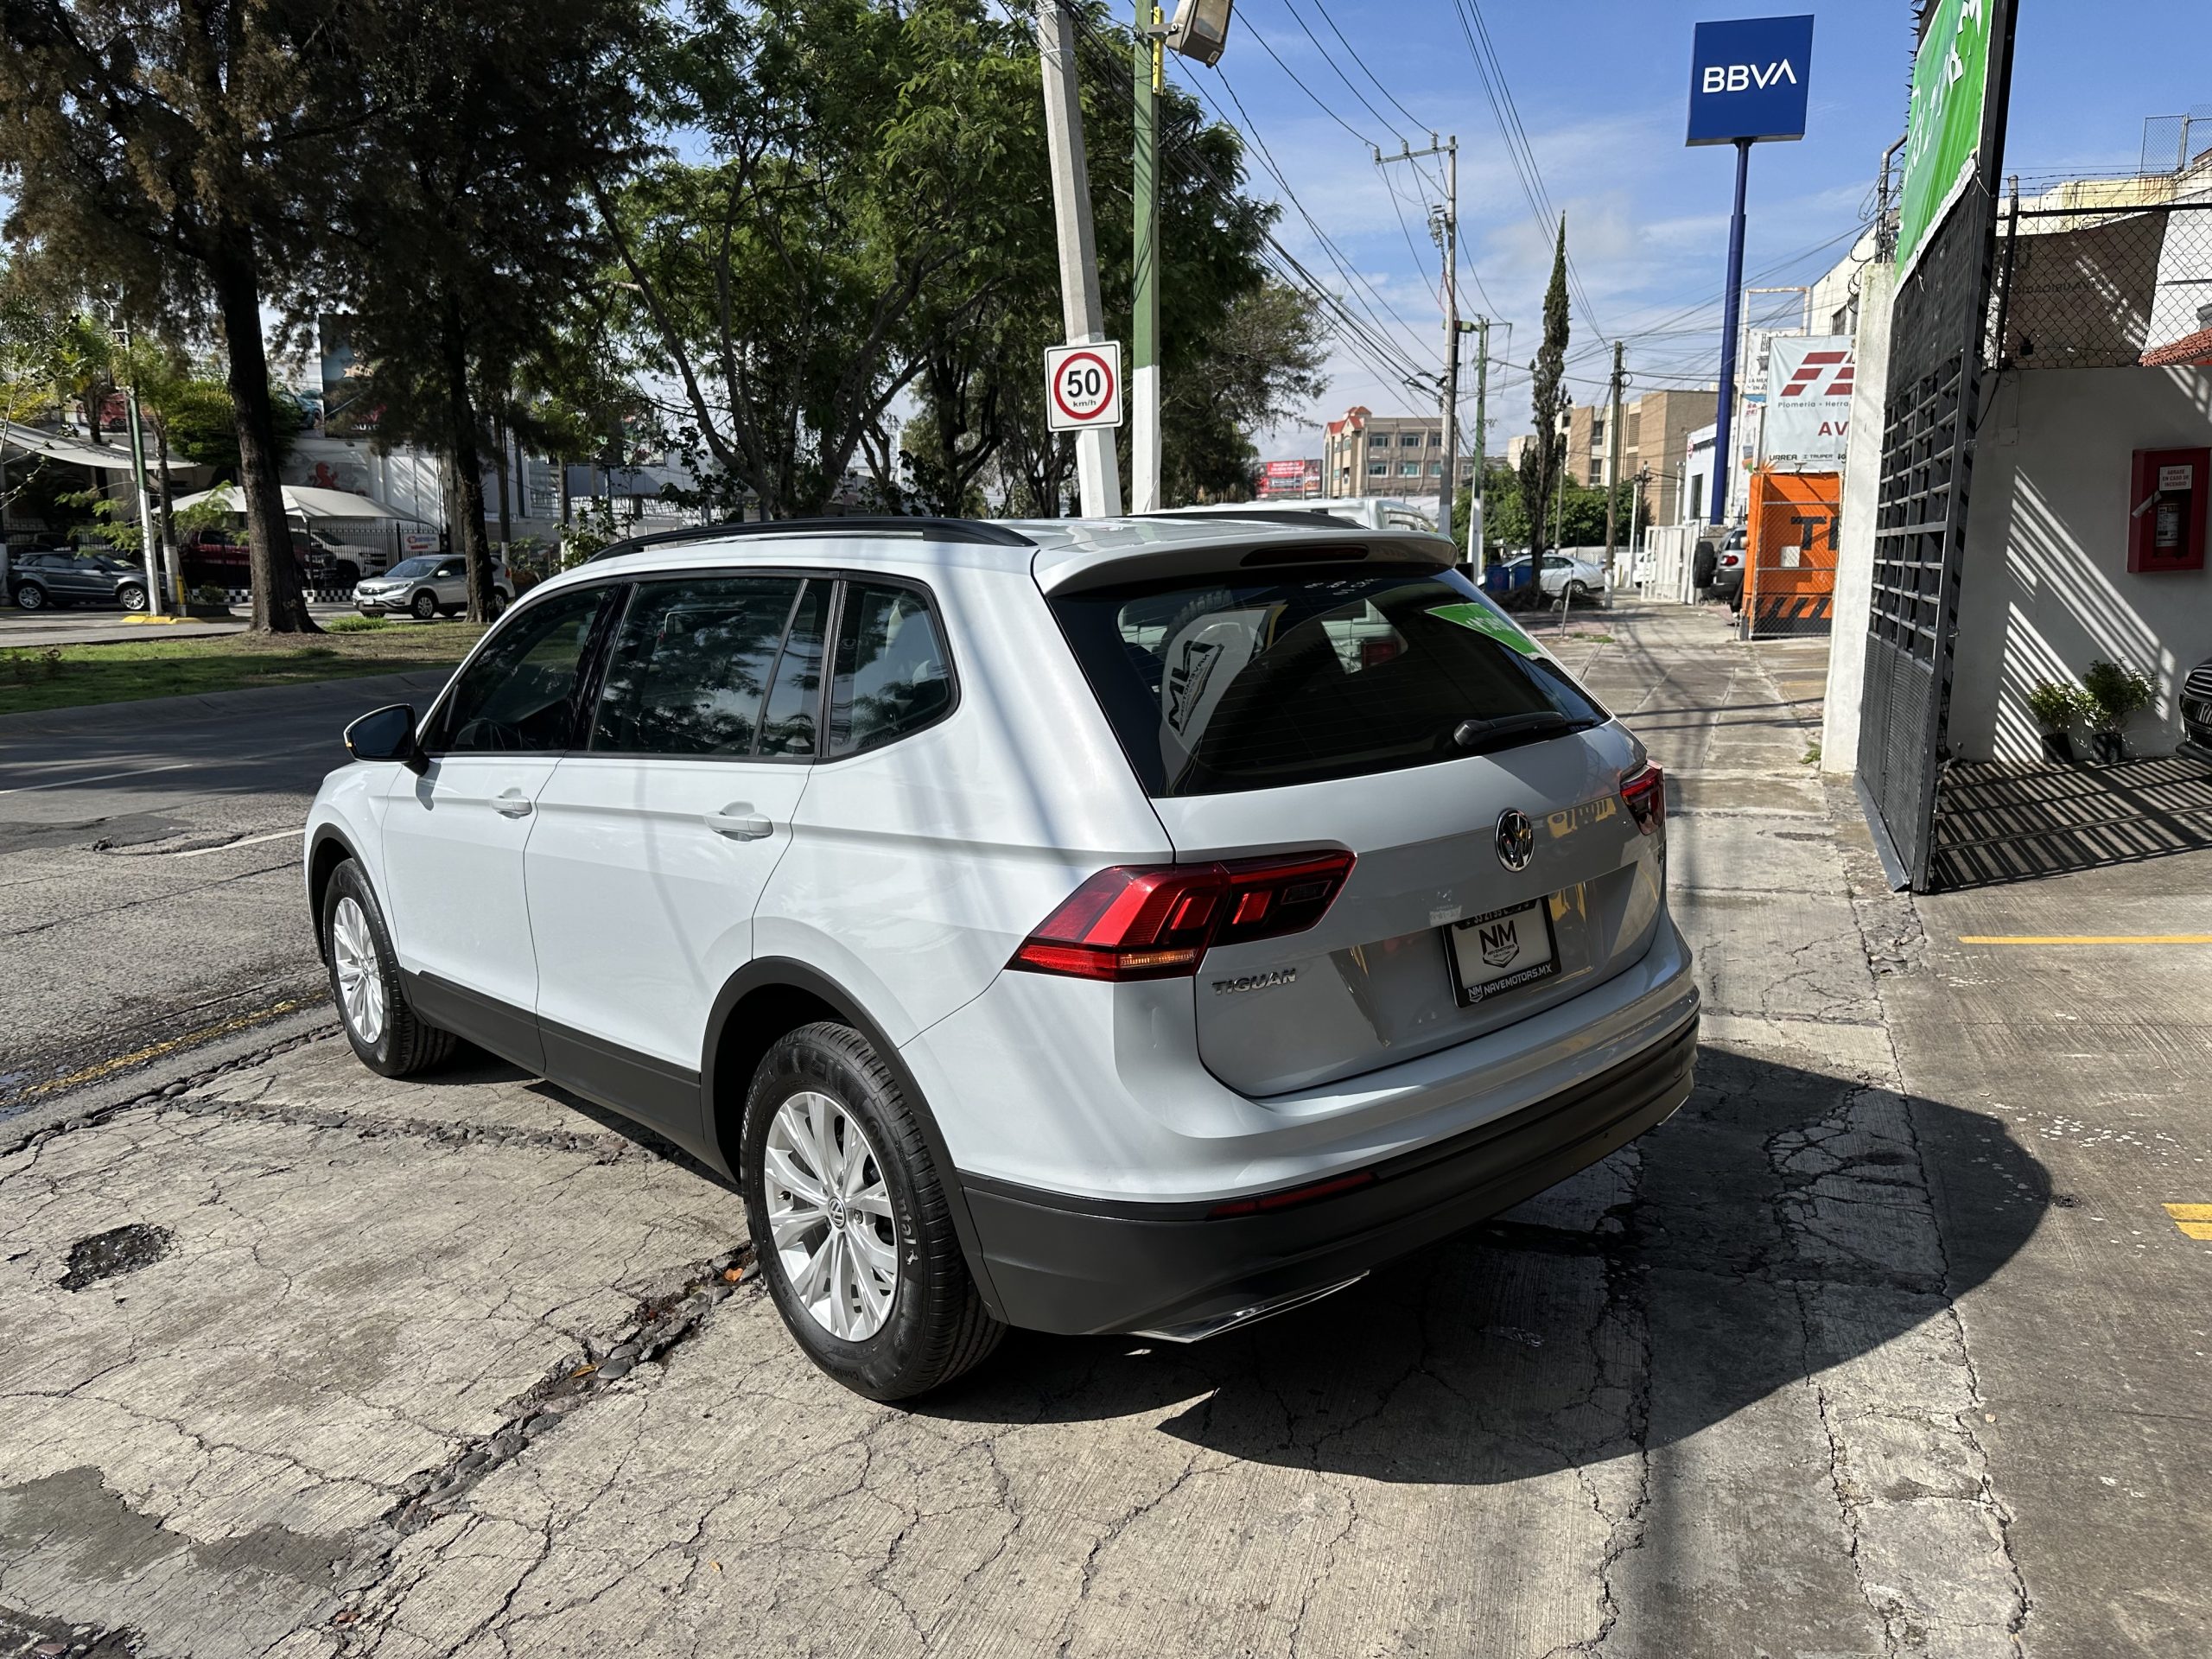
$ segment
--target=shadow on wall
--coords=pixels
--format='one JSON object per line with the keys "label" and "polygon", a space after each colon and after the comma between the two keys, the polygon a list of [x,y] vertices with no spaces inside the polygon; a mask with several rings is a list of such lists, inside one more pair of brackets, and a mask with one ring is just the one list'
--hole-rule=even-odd
{"label": "shadow on wall", "polygon": [[[1130,1338],[1058,1338],[1019,1333],[974,1382],[917,1403],[920,1413],[976,1422],[1073,1422],[1159,1413],[1164,1433],[1239,1459],[1390,1481],[1489,1485],[1542,1476],[1683,1440],[1760,1401],[1910,1335],[1950,1357],[1949,1301],[1989,1276],[2027,1242],[2051,1200],[2045,1170],[1993,1117],[1706,1047],[1694,1095],[1673,1120],[1613,1158],[1492,1223],[1389,1267],[1314,1306],[1189,1348]],[[1946,1205],[1973,1224],[1939,1240],[1920,1164],[1942,1166]]]}
{"label": "shadow on wall", "polygon": [[2105,658],[2150,671],[2161,685],[2158,702],[2130,727],[2131,748],[2140,754],[2168,753],[2182,738],[2176,691],[2190,668],[2212,655],[2212,570],[2133,575],[2126,572],[2130,466],[2135,448],[2196,446],[2212,442],[2212,372],[2199,368],[2024,371],[2005,375],[1983,421],[1972,493],[1949,737],[1952,753],[1970,760],[2039,764],[2041,734],[2025,709],[2026,690],[2039,679],[2077,680],[2092,660]]}

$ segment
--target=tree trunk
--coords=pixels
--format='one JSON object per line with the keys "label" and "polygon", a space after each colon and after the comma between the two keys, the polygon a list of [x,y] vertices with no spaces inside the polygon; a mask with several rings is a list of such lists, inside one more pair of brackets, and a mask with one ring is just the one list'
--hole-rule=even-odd
{"label": "tree trunk", "polygon": [[226,252],[210,264],[227,347],[228,378],[239,448],[239,487],[247,523],[252,631],[272,633],[313,633],[321,632],[308,611],[282,497],[267,364],[262,333],[257,269],[251,232],[235,226],[227,235]]}
{"label": "tree trunk", "polygon": [[485,501],[476,413],[469,388],[464,326],[459,295],[448,291],[443,302],[443,355],[446,377],[449,516],[454,550],[464,557],[467,576],[468,620],[480,625],[492,620],[493,576],[485,526]]}

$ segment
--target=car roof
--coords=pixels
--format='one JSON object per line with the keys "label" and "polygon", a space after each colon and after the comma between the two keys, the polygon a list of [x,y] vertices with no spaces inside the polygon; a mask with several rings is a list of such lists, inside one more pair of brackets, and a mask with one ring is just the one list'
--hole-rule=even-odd
{"label": "car roof", "polygon": [[918,575],[941,568],[983,569],[1031,575],[1046,592],[1182,571],[1217,570],[1274,562],[1249,556],[1277,552],[1305,559],[1326,548],[1341,548],[1347,556],[1447,567],[1456,563],[1457,550],[1448,539],[1424,531],[1370,529],[1317,510],[1255,507],[1241,512],[1173,513],[1103,518],[982,520],[854,518],[711,526],[614,545],[553,581],[564,585],[594,575],[726,567],[733,562],[844,569],[861,567]]}

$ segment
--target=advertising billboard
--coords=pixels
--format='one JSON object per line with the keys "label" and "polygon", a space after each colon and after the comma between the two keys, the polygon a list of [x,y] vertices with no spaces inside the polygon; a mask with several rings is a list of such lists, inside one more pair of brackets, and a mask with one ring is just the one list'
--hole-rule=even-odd
{"label": "advertising billboard", "polygon": [[1935,13],[1923,37],[1914,61],[1897,255],[1899,283],[1911,269],[1934,227],[1941,222],[1974,176],[1988,92],[1990,54],[1989,8],[1980,0],[1936,0]]}
{"label": "advertising billboard", "polygon": [[1805,131],[1814,17],[1808,16],[1702,22],[1694,26],[1687,144],[1693,145],[1802,138]]}
{"label": "advertising billboard", "polygon": [[1318,458],[1270,461],[1262,467],[1257,480],[1257,493],[1263,498],[1319,496],[1321,489],[1321,461]]}
{"label": "advertising billboard", "polygon": [[1761,457],[1767,465],[1815,470],[1840,469],[1846,452],[1855,365],[1854,343],[1851,336],[1777,335],[1770,340]]}

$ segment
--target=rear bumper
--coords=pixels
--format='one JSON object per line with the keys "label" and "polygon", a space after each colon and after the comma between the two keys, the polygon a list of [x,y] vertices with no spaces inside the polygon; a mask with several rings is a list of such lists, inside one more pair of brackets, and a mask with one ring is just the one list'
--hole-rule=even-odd
{"label": "rear bumper", "polygon": [[1199,1325],[1229,1314],[1332,1286],[1491,1217],[1594,1162],[1667,1118],[1687,1099],[1693,1084],[1697,1025],[1695,1015],[1625,1061],[1506,1116],[1372,1166],[1373,1183],[1270,1213],[1211,1217],[1211,1204],[1152,1204],[1078,1198],[970,1176],[963,1182],[985,1266],[1004,1318],[1019,1326],[1073,1335]]}

